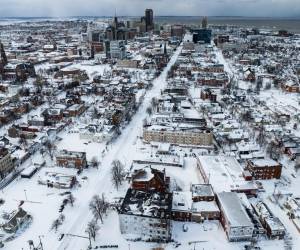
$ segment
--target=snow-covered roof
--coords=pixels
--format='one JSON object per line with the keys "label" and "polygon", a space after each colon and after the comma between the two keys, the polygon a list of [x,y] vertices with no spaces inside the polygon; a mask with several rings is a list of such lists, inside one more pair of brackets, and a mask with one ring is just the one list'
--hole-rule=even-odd
{"label": "snow-covered roof", "polygon": [[253,227],[253,225],[242,204],[237,194],[232,192],[222,192],[217,194],[219,203],[220,203],[221,209],[224,213],[224,215],[227,219],[230,227]]}

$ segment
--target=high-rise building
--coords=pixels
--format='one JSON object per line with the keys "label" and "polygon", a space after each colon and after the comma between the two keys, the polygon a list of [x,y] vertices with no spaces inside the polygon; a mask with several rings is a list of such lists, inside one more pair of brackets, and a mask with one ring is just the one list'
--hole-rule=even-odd
{"label": "high-rise building", "polygon": [[208,26],[208,21],[207,17],[204,17],[202,20],[202,28],[192,29],[193,38],[193,42],[196,43],[200,42],[201,43],[209,43],[211,42],[212,34],[212,30],[207,28]]}
{"label": "high-rise building", "polygon": [[3,44],[2,44],[0,40],[0,72],[2,67],[3,68],[7,63],[8,63],[6,54],[4,48]]}
{"label": "high-rise building", "polygon": [[105,43],[105,49],[107,58],[115,59],[119,59],[121,60],[125,59],[126,55],[125,41],[121,40],[109,41],[107,40]]}
{"label": "high-rise building", "polygon": [[171,36],[181,40],[184,34],[184,29],[183,25],[172,25],[171,28]]}
{"label": "high-rise building", "polygon": [[204,17],[202,20],[202,27],[203,29],[207,29],[208,23],[208,21],[207,17]]}
{"label": "high-rise building", "polygon": [[147,32],[153,30],[154,26],[153,19],[153,10],[151,9],[147,9],[145,10],[145,14],[146,30]]}

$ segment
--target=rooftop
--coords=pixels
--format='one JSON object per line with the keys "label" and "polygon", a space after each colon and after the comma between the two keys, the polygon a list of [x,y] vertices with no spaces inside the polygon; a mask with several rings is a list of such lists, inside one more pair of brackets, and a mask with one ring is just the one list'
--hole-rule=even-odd
{"label": "rooftop", "polygon": [[223,192],[217,194],[219,202],[224,212],[225,216],[226,216],[231,227],[253,227],[253,225],[242,204],[236,193],[228,192]]}
{"label": "rooftop", "polygon": [[172,194],[170,193],[148,192],[140,191],[132,189],[128,189],[126,195],[122,204],[119,212],[122,214],[136,215],[141,216],[157,218],[162,218],[169,219],[171,215],[172,199]]}

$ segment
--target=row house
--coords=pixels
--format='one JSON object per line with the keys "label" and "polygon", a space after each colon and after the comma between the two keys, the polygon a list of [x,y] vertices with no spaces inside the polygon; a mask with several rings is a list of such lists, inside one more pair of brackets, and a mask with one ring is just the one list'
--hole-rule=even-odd
{"label": "row house", "polygon": [[214,199],[212,200],[193,200],[193,193],[190,191],[184,192],[180,191],[173,191],[172,210],[172,219],[176,221],[190,221],[198,223],[204,222],[202,221],[207,220],[220,220],[220,211]]}
{"label": "row house", "polygon": [[81,115],[82,114],[83,114],[86,109],[86,108],[84,104],[73,104],[73,105],[67,108],[63,113],[65,117],[76,117]]}
{"label": "row house", "polygon": [[271,239],[283,239],[286,233],[286,230],[279,218],[273,216],[273,215],[265,203],[259,201],[257,202],[251,202],[251,206],[252,206],[255,213],[258,217],[260,221],[266,232],[267,236]]}

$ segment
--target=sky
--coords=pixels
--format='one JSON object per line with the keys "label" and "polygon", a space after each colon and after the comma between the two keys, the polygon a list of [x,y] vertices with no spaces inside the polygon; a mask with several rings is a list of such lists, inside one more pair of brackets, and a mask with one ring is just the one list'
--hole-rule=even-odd
{"label": "sky", "polygon": [[255,17],[259,16],[264,17],[300,17],[300,0],[0,0],[0,17],[44,17],[77,16],[113,16],[116,8],[118,16],[142,16],[145,8],[152,8],[155,15],[188,16],[251,16]]}

